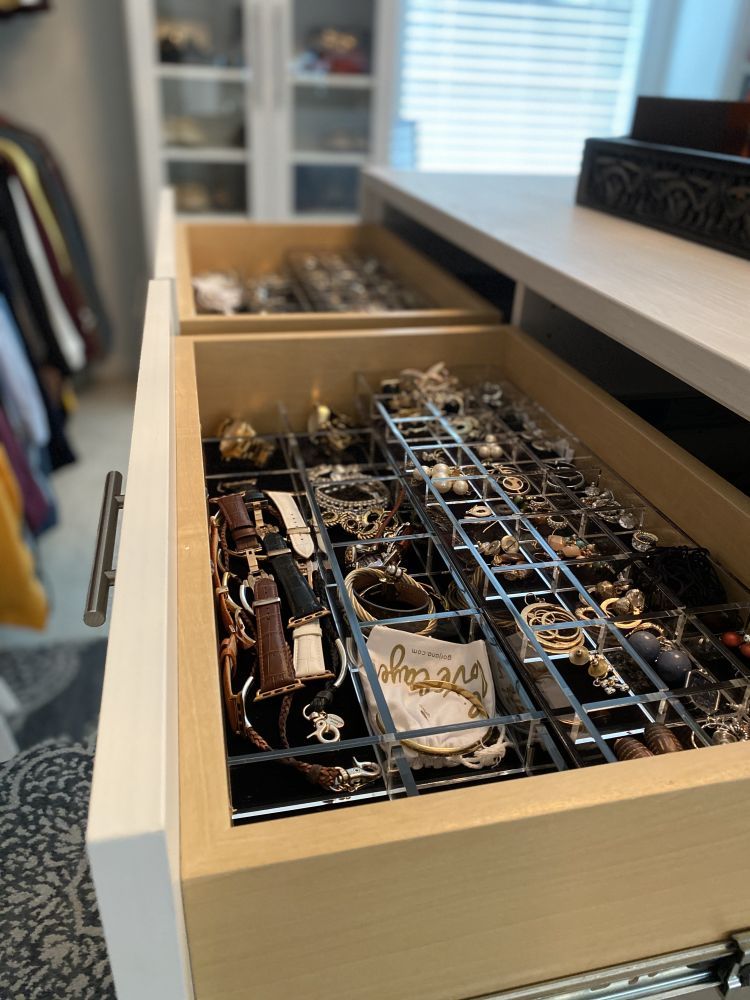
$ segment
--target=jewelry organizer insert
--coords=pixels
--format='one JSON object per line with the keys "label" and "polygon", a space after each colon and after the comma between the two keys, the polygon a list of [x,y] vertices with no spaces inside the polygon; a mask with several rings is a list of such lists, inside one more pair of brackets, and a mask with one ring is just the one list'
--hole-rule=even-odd
{"label": "jewelry organizer insert", "polygon": [[[281,402],[279,434],[256,436],[249,424],[229,419],[203,445],[233,817],[235,823],[545,773],[750,739],[750,597],[739,583],[536,404],[485,368],[448,371],[440,363],[425,372],[406,371],[394,377],[358,376],[357,419],[315,406],[305,435],[292,432]],[[283,681],[269,682],[257,665],[268,653],[269,624],[260,622],[270,604],[279,605],[287,660]],[[300,653],[310,634],[316,634],[322,653],[310,668]],[[278,569],[277,554],[296,562],[294,584]],[[270,598],[256,584],[263,577],[280,581]],[[258,534],[253,556],[240,543],[248,531]]]}
{"label": "jewelry organizer insert", "polygon": [[278,270],[267,274],[245,277],[236,273],[214,272],[196,275],[192,280],[198,314],[220,313],[280,314],[317,312],[330,313],[371,313],[428,309],[433,306],[425,294],[412,288],[402,280],[375,254],[364,255],[350,250],[313,250],[291,249],[286,254]]}

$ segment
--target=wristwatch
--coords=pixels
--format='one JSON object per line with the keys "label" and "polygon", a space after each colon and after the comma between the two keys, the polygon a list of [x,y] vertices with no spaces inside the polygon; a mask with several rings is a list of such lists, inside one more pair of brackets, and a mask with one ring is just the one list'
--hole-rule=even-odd
{"label": "wristwatch", "polygon": [[264,531],[263,544],[270,568],[284,592],[290,611],[288,626],[292,629],[330,613],[322,605],[307,581],[300,572],[285,539],[275,528]]}
{"label": "wristwatch", "polygon": [[293,664],[296,677],[301,681],[318,680],[330,678],[334,676],[326,667],[322,641],[322,629],[317,619],[298,626],[293,631]]}
{"label": "wristwatch", "polygon": [[[257,553],[261,551],[260,532],[264,527],[263,523],[262,508],[265,501],[262,493],[243,494],[237,493],[217,498],[217,503],[231,532],[236,554],[242,555],[247,558],[251,574],[257,572]],[[250,518],[246,501],[250,502],[253,513],[253,519]]]}
{"label": "wristwatch", "polygon": [[259,688],[255,697],[255,701],[278,695],[289,693],[303,687],[302,682],[296,678],[291,653],[285,638],[280,609],[280,600],[274,579],[264,573],[256,578],[254,584],[252,608],[255,615],[257,643],[256,647],[259,679]]}
{"label": "wristwatch", "polygon": [[312,559],[316,551],[310,529],[304,520],[293,495],[285,492],[265,491],[266,495],[278,512],[284,525],[285,533],[295,554],[300,558],[306,561]]}

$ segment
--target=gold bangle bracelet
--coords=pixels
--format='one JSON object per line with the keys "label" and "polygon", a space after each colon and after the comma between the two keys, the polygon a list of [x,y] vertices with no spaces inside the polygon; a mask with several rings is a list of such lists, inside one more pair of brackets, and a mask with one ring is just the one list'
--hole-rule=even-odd
{"label": "gold bangle bracelet", "polygon": [[[481,714],[483,718],[488,719],[489,715],[481,701],[479,696],[467,689],[448,681],[428,679],[407,685],[411,691],[416,691],[426,688],[431,689],[452,691],[469,701]],[[475,750],[485,743],[486,735],[472,744],[462,747],[437,748],[412,739],[403,739],[399,741],[403,746],[425,755],[444,757],[462,756]],[[375,720],[380,731],[384,733],[385,729],[380,716],[376,715]]]}
{"label": "gold bangle bracelet", "polygon": [[[351,601],[358,619],[365,622],[378,620],[360,603],[357,592],[377,584],[392,583],[397,589],[400,582],[403,587],[419,590],[427,596],[427,609],[426,614],[434,614],[437,609],[431,593],[425,586],[404,571],[397,578],[379,568],[369,567],[352,570],[346,577],[344,582],[347,593]],[[415,634],[428,635],[437,629],[438,621],[434,618],[424,622],[421,628],[417,629]],[[408,617],[404,614],[398,617]]]}

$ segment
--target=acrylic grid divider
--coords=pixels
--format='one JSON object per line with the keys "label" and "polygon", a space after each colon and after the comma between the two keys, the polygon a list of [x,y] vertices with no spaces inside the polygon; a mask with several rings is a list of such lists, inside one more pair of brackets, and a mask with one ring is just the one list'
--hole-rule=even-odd
{"label": "acrylic grid divider", "polygon": [[[532,773],[538,768],[530,763],[531,749],[538,742],[551,759],[551,764],[545,763],[543,769],[564,769],[565,765],[545,729],[543,716],[528,700],[518,678],[477,608],[470,600],[460,612],[450,610],[418,615],[405,615],[385,621],[360,622],[346,590],[339,556],[348,543],[333,543],[315,494],[315,489],[300,447],[301,436],[290,431],[283,405],[280,410],[286,430],[284,440],[289,449],[304,489],[308,510],[326,556],[327,570],[330,574],[328,588],[333,594],[332,605],[340,600],[349,634],[356,648],[361,668],[366,673],[376,700],[382,724],[381,740],[395,753],[406,794],[417,794],[427,786],[434,787],[442,782],[415,782],[398,744],[402,740],[455,731],[462,732],[490,725],[509,728],[512,741],[515,727],[524,731],[523,773]],[[370,630],[379,624],[405,627],[431,619],[448,621],[456,617],[470,623],[470,639],[483,638],[493,652],[489,662],[495,669],[495,682],[502,705],[502,690],[515,692],[521,711],[504,713],[485,720],[407,731],[397,730],[383,697],[376,669],[368,650],[366,640]],[[446,577],[469,598],[464,582],[447,557],[432,525],[423,518],[420,532],[411,538],[427,540],[427,554],[422,567],[414,576],[434,585],[435,563],[439,561]],[[371,465],[383,465],[375,459],[380,443],[365,429],[352,432],[369,438]],[[464,776],[463,782],[481,780],[487,777],[510,776],[506,769]],[[403,476],[394,471],[392,480],[403,487]],[[387,539],[368,539],[370,545]],[[462,783],[461,779],[454,779],[450,783]]]}
{"label": "acrylic grid divider", "polygon": [[[238,773],[249,774],[249,769],[291,757],[324,762],[326,755],[346,753],[362,757],[367,750],[375,754],[384,775],[382,785],[368,785],[349,795],[328,794],[291,801],[234,808],[233,820],[241,822],[336,805],[418,794],[455,785],[510,778],[566,768],[566,764],[548,730],[543,711],[535,707],[479,609],[475,607],[460,575],[447,559],[432,527],[426,524],[411,538],[427,543],[427,555],[417,577],[434,582],[438,562],[444,580],[450,580],[465,596],[468,605],[460,611],[449,610],[426,616],[406,615],[388,622],[395,627],[413,625],[422,618],[460,619],[462,632],[487,643],[499,709],[493,718],[398,732],[382,693],[375,669],[366,647],[367,634],[378,622],[359,622],[345,590],[340,562],[348,543],[332,541],[319,506],[303,452],[304,437],[290,432],[283,410],[281,406],[282,433],[268,438],[283,457],[283,465],[263,472],[260,488],[290,490],[294,494],[306,521],[313,527],[318,545],[318,561],[334,626],[339,636],[350,640],[357,662],[349,658],[349,675],[367,734],[326,746],[306,744],[259,753],[247,745],[245,753],[230,745],[227,760],[233,786]],[[399,741],[455,731],[461,733],[489,726],[504,730],[513,751],[513,761],[480,771],[421,773],[416,779]],[[207,491],[210,497],[220,482],[225,493],[234,480],[242,489],[248,480],[259,476],[250,468],[217,471],[221,466],[210,457],[218,448],[219,438],[203,438]],[[370,466],[382,478],[398,486],[402,478],[392,472],[374,437],[365,430],[358,433],[370,439]],[[366,704],[359,672],[366,672],[377,704],[381,728],[374,729]],[[368,544],[376,544],[383,539],[370,539]]]}
{"label": "acrylic grid divider", "polygon": [[[748,709],[750,670],[737,660],[728,666],[723,680],[713,676],[693,658],[685,687],[672,690],[630,644],[624,627],[622,632],[582,584],[575,572],[575,564],[561,558],[537,528],[537,523],[489,473],[477,453],[475,442],[466,443],[447,417],[426,398],[420,410],[400,418],[389,411],[389,394],[374,392],[365,378],[359,377],[360,408],[378,422],[393,469],[408,469],[412,501],[439,512],[451,533],[450,554],[467,557],[477,569],[484,612],[492,623],[493,607],[501,606],[516,628],[522,647],[514,658],[529,685],[531,697],[540,693],[524,667],[537,661],[552,680],[568,711],[575,708],[574,725],[561,730],[559,712],[548,714],[549,723],[568,746],[594,745],[605,761],[615,760],[611,746],[615,738],[638,730],[631,717],[621,731],[601,732],[596,719],[604,710],[616,715],[619,709],[638,707],[644,723],[668,720],[686,727],[695,746],[706,746],[712,742],[690,709],[701,689],[725,700],[725,714]],[[528,561],[528,568],[537,575],[549,569],[556,579],[546,598],[562,606],[560,580],[593,613],[577,620],[553,625],[528,625],[513,599],[535,596],[533,590],[511,595],[503,584],[503,569],[490,568],[467,533],[466,520],[456,516],[453,508],[473,504],[484,504],[489,511],[486,521],[494,522],[509,532],[509,524],[521,525],[542,554],[543,563]],[[575,627],[586,630],[586,642],[594,651],[605,649],[609,636],[624,649],[653,689],[642,693],[628,692],[626,697],[579,701],[558,667],[562,656],[550,656],[539,640],[542,632]],[[550,432],[560,434],[566,459],[598,469],[597,475],[627,497],[630,531],[654,519],[673,542],[692,544],[676,527],[580,444],[555,420],[529,400],[523,402],[547,424]],[[579,495],[558,481],[553,486],[562,502],[552,506],[569,524],[572,518],[588,518],[611,547],[611,559],[634,556],[608,521],[583,508]],[[419,454],[437,454],[441,461],[460,470],[457,474],[470,484],[470,494],[459,503],[447,501],[425,472]],[[683,608],[675,601],[673,615],[660,612],[648,615],[649,620],[664,621],[677,643],[706,608]],[[542,476],[545,490],[550,482],[550,468],[507,426],[508,439],[517,442],[527,475],[533,469]],[[748,626],[750,601],[745,600],[712,607],[712,612],[728,612],[741,616],[745,631]],[[720,659],[728,657],[708,628],[700,626],[701,643]],[[589,640],[595,628],[600,636],[596,641]],[[693,688],[690,681],[696,677],[702,682]],[[496,632],[507,650],[507,638]],[[544,704],[545,698],[535,697],[536,704]],[[505,384],[513,395],[521,395]],[[503,513],[491,509],[495,503]]]}

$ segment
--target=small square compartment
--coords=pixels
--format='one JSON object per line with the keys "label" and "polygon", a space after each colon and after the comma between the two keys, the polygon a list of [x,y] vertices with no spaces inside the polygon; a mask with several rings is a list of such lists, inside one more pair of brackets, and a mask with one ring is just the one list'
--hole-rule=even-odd
{"label": "small square compartment", "polygon": [[300,214],[352,214],[356,212],[358,205],[360,181],[360,170],[353,166],[308,164],[298,163],[293,167],[294,211]]}
{"label": "small square compartment", "polygon": [[162,127],[162,145],[167,148],[241,150],[250,144],[245,128],[245,88],[243,83],[226,82],[200,79],[161,79]]}
{"label": "small square compartment", "polygon": [[294,145],[297,158],[304,159],[305,153],[330,155],[333,161],[336,156],[366,156],[369,151],[369,134],[371,106],[369,89],[347,89],[326,87],[323,80],[318,86],[296,86],[294,94]]}
{"label": "small square compartment", "polygon": [[213,0],[210,5],[201,0],[156,0],[156,37],[157,57],[163,65],[176,64],[190,66],[238,67],[244,64],[243,49],[245,26],[242,0]]}
{"label": "small square compartment", "polygon": [[245,164],[168,160],[166,165],[168,182],[175,188],[175,197],[177,210],[186,214],[243,214],[251,210],[247,198],[247,173]]}

